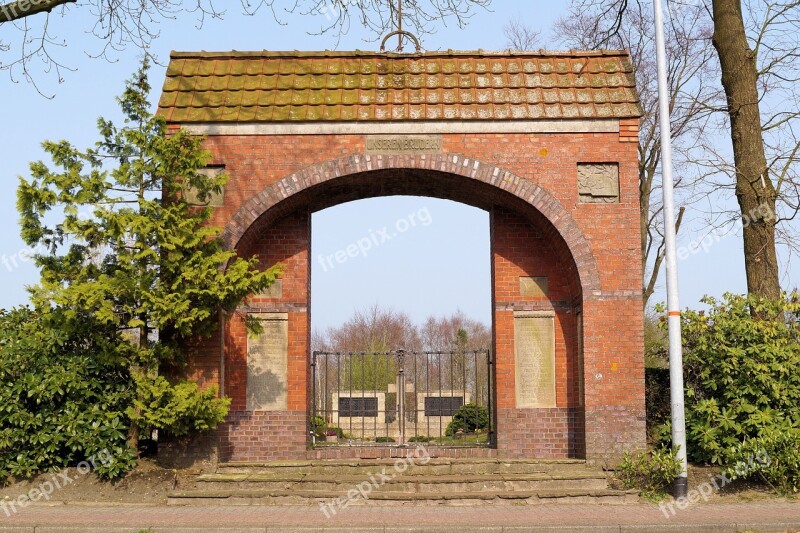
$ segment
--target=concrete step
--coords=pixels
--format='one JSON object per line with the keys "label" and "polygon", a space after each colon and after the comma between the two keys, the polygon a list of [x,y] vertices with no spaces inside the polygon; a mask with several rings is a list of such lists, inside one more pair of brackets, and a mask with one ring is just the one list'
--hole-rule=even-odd
{"label": "concrete step", "polygon": [[[536,460],[516,459],[491,459],[481,458],[473,459],[432,458],[425,461],[416,459],[405,461],[404,475],[447,475],[470,474],[531,474],[570,470],[578,472],[590,471],[584,460],[570,459]],[[304,474],[337,475],[354,475],[367,476],[372,473],[378,472],[385,468],[389,471],[394,471],[397,461],[404,462],[402,457],[395,459],[376,459],[285,461],[261,463],[219,463],[216,472],[220,474],[270,474],[293,475]]]}
{"label": "concrete step", "polygon": [[357,491],[343,494],[339,491],[245,490],[230,490],[208,491],[199,490],[175,492],[168,496],[168,505],[316,505],[332,514],[352,505],[466,505],[482,503],[515,504],[563,503],[568,504],[620,504],[637,502],[638,498],[636,491],[623,491],[607,489],[574,489],[545,489],[530,491],[480,491],[441,493],[414,493],[391,491],[376,491],[369,493],[364,497]]}
{"label": "concrete step", "polygon": [[331,491],[345,493],[351,488],[373,479],[383,490],[413,493],[452,493],[482,491],[528,491],[542,489],[568,489],[578,487],[586,489],[604,489],[608,486],[605,473],[586,471],[557,471],[526,474],[482,474],[398,475],[384,469],[382,474],[378,471],[365,475],[294,474],[278,473],[230,473],[201,475],[194,479],[194,488],[204,490],[310,490]]}

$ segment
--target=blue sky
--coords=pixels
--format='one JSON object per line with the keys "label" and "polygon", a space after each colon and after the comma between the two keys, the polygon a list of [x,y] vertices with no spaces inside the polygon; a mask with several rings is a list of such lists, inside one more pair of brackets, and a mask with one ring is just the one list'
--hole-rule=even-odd
{"label": "blue sky", "polygon": [[[429,213],[431,223],[411,227],[380,247],[327,270],[315,259],[313,288],[314,326],[320,329],[343,322],[354,310],[376,303],[409,313],[418,322],[430,314],[446,314],[460,309],[475,318],[489,322],[488,214],[463,205],[427,198],[394,198],[367,200],[335,207],[314,215],[314,257],[328,255],[385,226],[393,227],[412,213]],[[51,100],[40,96],[28,82],[13,83],[6,73],[0,73],[0,91],[6,104],[0,111],[0,158],[3,162],[0,197],[0,270],[2,285],[0,308],[24,304],[28,298],[24,286],[36,282],[37,271],[19,256],[25,246],[19,237],[18,217],[15,207],[16,176],[27,175],[28,163],[43,157],[40,141],[66,139],[83,148],[96,140],[96,121],[99,116],[114,119],[119,116],[115,100],[125,81],[137,67],[140,53],[133,49],[112,54],[113,62],[89,57],[100,52],[98,42],[87,35],[93,21],[86,10],[72,9],[65,18],[51,22],[51,32],[66,41],[66,46],[56,50],[60,60],[77,71],[62,71],[64,83],[54,83],[52,74],[35,74],[44,93],[55,95]],[[378,46],[368,34],[355,26],[340,42],[333,36],[308,35],[327,21],[322,17],[284,17],[289,25],[277,25],[268,13],[254,17],[241,16],[233,6],[223,21],[207,21],[201,30],[192,16],[161,24],[161,36],[153,44],[152,51],[165,63],[171,50],[291,50],[352,49],[375,50]],[[501,49],[506,45],[502,27],[512,18],[547,31],[554,20],[565,12],[567,1],[496,0],[491,12],[480,12],[463,31],[453,25],[425,38],[425,49]],[[726,291],[743,292],[745,288],[741,238],[736,235],[714,242],[707,251],[691,254],[679,263],[682,306],[695,305],[703,294],[719,295]],[[704,235],[704,226],[698,221],[678,238],[684,246]],[[151,72],[155,101],[164,76],[164,65],[156,65]],[[794,287],[800,276],[796,268],[783,279],[785,287]],[[0,42],[13,39],[13,28],[1,27]],[[655,300],[664,299],[662,286]]]}

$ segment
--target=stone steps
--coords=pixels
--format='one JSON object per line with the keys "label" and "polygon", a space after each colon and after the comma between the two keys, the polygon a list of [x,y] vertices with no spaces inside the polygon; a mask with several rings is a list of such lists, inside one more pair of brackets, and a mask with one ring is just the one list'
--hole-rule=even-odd
{"label": "stone steps", "polygon": [[638,502],[637,491],[623,491],[608,489],[576,489],[554,489],[530,491],[481,491],[438,493],[419,493],[374,491],[365,498],[358,493],[351,498],[339,491],[239,490],[217,491],[187,491],[171,493],[168,497],[168,505],[289,505],[332,506],[336,510],[352,505],[463,505],[493,503],[502,504],[618,504]]}
{"label": "stone steps", "polygon": [[[525,474],[550,472],[557,470],[573,469],[577,471],[588,471],[585,461],[574,459],[533,460],[517,459],[498,459],[476,458],[465,459],[433,458],[424,461],[412,458],[407,461],[408,467],[403,474],[408,475],[509,474]],[[393,470],[398,461],[404,461],[403,456],[392,459],[371,459],[304,461],[284,461],[265,463],[220,463],[217,467],[217,473],[244,474],[316,474],[339,475],[368,475],[382,469]]]}
{"label": "stone steps", "polygon": [[195,481],[196,486],[205,490],[219,490],[229,488],[245,490],[252,489],[275,490],[313,490],[346,492],[351,488],[372,478],[381,485],[381,490],[413,493],[492,491],[552,489],[566,489],[574,487],[578,483],[585,489],[603,489],[607,487],[606,477],[603,473],[583,472],[559,472],[523,474],[393,475],[386,472],[384,478],[377,471],[366,475],[351,475],[297,474],[293,475],[267,474],[211,474],[199,476]]}
{"label": "stone steps", "polygon": [[538,503],[626,503],[638,499],[634,492],[609,489],[606,474],[580,460],[432,459],[423,462],[384,459],[304,461],[263,463],[219,463],[215,473],[182,477],[175,491],[168,495],[168,503],[174,505],[223,505],[296,504],[325,505],[338,501],[347,501],[349,505],[391,505],[470,504],[488,502],[501,504]]}

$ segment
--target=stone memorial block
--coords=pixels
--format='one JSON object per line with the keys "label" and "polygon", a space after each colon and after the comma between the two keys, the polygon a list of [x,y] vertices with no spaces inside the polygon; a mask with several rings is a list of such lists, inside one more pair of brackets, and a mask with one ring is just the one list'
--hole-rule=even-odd
{"label": "stone memorial block", "polygon": [[[206,197],[205,201],[201,201],[198,196],[197,191],[190,187],[186,186],[184,192],[187,203],[194,205],[199,205],[213,207],[220,207],[224,205],[224,188],[218,193],[213,193]],[[201,174],[211,177],[215,177],[224,172],[224,167],[208,167],[197,170],[197,174]]]}
{"label": "stone memorial block", "polygon": [[251,315],[260,320],[263,327],[263,332],[256,336],[248,335],[247,348],[247,411],[279,411],[288,409],[287,385],[288,377],[288,313],[255,313]]}
{"label": "stone memorial block", "polygon": [[555,381],[555,349],[554,312],[516,312],[515,317],[515,364],[516,404],[517,408],[543,408],[556,406]]}
{"label": "stone memorial block", "polygon": [[398,428],[396,421],[390,423],[387,419],[386,392],[370,390],[364,391],[338,391],[331,394],[331,403],[333,410],[330,415],[329,425],[341,428],[347,434],[356,439],[373,439],[377,437],[397,434]]}
{"label": "stone memorial block", "polygon": [[282,298],[283,290],[283,280],[279,278],[274,280],[274,282],[265,289],[259,293],[258,293],[253,296],[264,298],[274,299],[278,299]]}
{"label": "stone memorial block", "polygon": [[578,186],[580,201],[583,203],[614,203],[619,202],[619,165],[616,163],[578,163]]}
{"label": "stone memorial block", "polygon": [[548,296],[549,289],[548,286],[548,277],[520,277],[520,293],[521,297],[534,298],[543,298]]}

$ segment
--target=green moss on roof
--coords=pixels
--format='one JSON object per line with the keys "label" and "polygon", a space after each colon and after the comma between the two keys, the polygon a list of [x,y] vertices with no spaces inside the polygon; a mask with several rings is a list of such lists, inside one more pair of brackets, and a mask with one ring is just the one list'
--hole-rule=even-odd
{"label": "green moss on roof", "polygon": [[443,52],[404,55],[363,52],[173,52],[159,103],[159,112],[170,122],[293,122],[326,121],[449,120],[533,120],[545,118],[628,118],[641,116],[631,64],[627,53],[612,51],[535,53]]}

